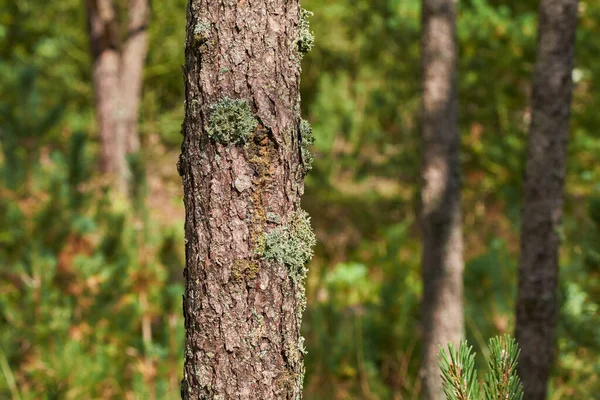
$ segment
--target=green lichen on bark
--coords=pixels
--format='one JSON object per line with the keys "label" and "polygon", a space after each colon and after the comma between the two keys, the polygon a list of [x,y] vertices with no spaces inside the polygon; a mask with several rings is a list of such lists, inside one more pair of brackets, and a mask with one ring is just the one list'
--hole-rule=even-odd
{"label": "green lichen on bark", "polygon": [[242,99],[232,99],[225,97],[210,107],[209,112],[209,123],[207,129],[207,133],[210,138],[223,145],[232,144],[244,145],[253,134],[258,124],[258,120],[253,113],[247,101]]}
{"label": "green lichen on bark", "polygon": [[306,173],[312,169],[312,164],[314,160],[314,155],[310,149],[310,147],[315,141],[312,128],[310,124],[307,120],[302,119],[300,125],[300,143],[302,162]]}
{"label": "green lichen on bark", "polygon": [[254,255],[259,259],[263,258],[265,246],[264,227],[268,219],[267,213],[265,208],[267,188],[272,183],[273,167],[278,157],[277,151],[275,147],[275,142],[270,138],[268,129],[259,124],[254,133],[247,143],[244,147],[244,153],[253,170],[255,175],[252,181],[252,192],[251,197],[254,208],[254,212],[249,217],[249,221],[251,225],[250,234],[250,239],[254,249]]}
{"label": "green lichen on bark", "polygon": [[277,224],[281,224],[281,216],[275,213],[271,212],[267,212],[266,215],[266,221]]}
{"label": "green lichen on bark", "polygon": [[197,22],[193,30],[193,34],[194,44],[197,46],[201,46],[208,41],[211,29],[211,24],[201,22]]}
{"label": "green lichen on bark", "polygon": [[250,261],[243,259],[237,259],[233,264],[231,274],[233,280],[237,282],[249,281],[255,279],[257,276],[260,268],[258,262],[252,260]]}
{"label": "green lichen on bark", "polygon": [[313,256],[313,248],[316,243],[316,239],[311,227],[309,215],[303,210],[292,212],[286,223],[273,229],[264,235],[264,250],[263,257],[268,260],[278,262],[287,266],[292,278],[304,278],[307,271],[305,265]]}
{"label": "green lichen on bark", "polygon": [[314,44],[314,35],[310,28],[310,24],[308,18],[314,14],[307,10],[302,8],[301,10],[299,26],[299,35],[297,41],[298,50],[301,56],[307,53],[313,48]]}
{"label": "green lichen on bark", "polygon": [[284,344],[284,351],[289,362],[293,365],[300,365],[304,357],[307,353],[304,342],[305,342],[305,338],[303,336],[299,336],[298,341],[292,340],[286,340]]}

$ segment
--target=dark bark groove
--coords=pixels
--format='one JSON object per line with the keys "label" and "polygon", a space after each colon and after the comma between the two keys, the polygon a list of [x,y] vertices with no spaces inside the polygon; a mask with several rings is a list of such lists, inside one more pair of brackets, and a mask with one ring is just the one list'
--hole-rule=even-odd
{"label": "dark bark groove", "polygon": [[305,171],[301,162],[300,108],[299,99],[300,57],[297,44],[300,16],[298,0],[190,0],[187,11],[186,56],[184,69],[186,112],[182,130],[184,137],[178,168],[183,180],[186,215],[186,285],[183,305],[186,329],[184,375],[182,386],[182,399],[300,399],[302,395],[304,346],[300,333],[301,315],[304,308],[303,270],[289,267],[294,263],[265,256],[269,238],[284,226],[291,235],[294,231],[293,223],[301,213],[299,205]]}
{"label": "dark bark groove", "polygon": [[574,59],[574,48],[577,19],[577,0],[542,0],[540,7],[538,42],[532,94],[532,120],[530,128],[529,143],[524,186],[524,203],[522,212],[521,245],[517,307],[516,338],[522,349],[518,369],[524,388],[524,398],[530,400],[541,400],[546,398],[548,381],[554,358],[555,341],[554,337],[558,314],[557,291],[558,287],[559,227],[562,212],[572,88],[572,71]]}

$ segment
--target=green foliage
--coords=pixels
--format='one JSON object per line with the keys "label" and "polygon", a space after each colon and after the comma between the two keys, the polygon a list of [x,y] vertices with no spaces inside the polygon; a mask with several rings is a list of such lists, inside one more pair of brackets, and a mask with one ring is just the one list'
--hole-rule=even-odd
{"label": "green foliage", "polygon": [[478,400],[480,397],[480,392],[479,383],[477,379],[477,372],[475,368],[475,356],[473,352],[472,346],[468,346],[464,340],[460,344],[457,350],[451,342],[448,346],[448,355],[442,348],[440,351],[440,365],[443,381],[444,391],[448,400]]}
{"label": "green foliage", "polygon": [[486,399],[491,400],[503,399],[520,400],[523,398],[523,389],[516,369],[520,352],[518,345],[515,340],[506,335],[503,338],[497,337],[491,339],[489,344],[490,354],[489,370],[485,378],[484,388]]}
{"label": "green foliage", "polygon": [[149,193],[145,161],[142,153],[139,152],[135,154],[129,154],[127,158],[130,174],[129,194],[134,210],[141,214],[140,216],[144,226],[148,226],[149,218],[147,211],[148,209],[145,202]]}
{"label": "green foliage", "polygon": [[516,296],[517,280],[517,259],[511,252],[508,242],[495,236],[485,243],[485,250],[481,253],[467,261],[465,268],[468,272],[464,278],[465,302],[464,306],[466,331],[466,337],[469,342],[477,345],[480,350],[476,358],[476,365],[481,368],[485,367],[489,363],[490,351],[486,343],[485,338],[494,336],[500,333],[514,330],[514,300]]}
{"label": "green foliage", "polygon": [[[182,353],[180,341],[183,331],[180,304],[182,286],[174,277],[179,275],[182,267],[181,249],[168,246],[172,236],[169,231],[143,217],[148,213],[144,168],[142,159],[132,160],[135,183],[134,208],[105,188],[94,174],[94,162],[87,133],[77,132],[71,135],[66,144],[49,149],[44,141],[28,144],[36,154],[47,154],[37,161],[41,168],[31,168],[30,174],[14,176],[14,186],[0,186],[0,265],[0,398],[38,399],[42,397],[66,399],[87,398],[139,397],[174,398],[178,392],[179,358],[172,355]],[[6,130],[1,144],[5,151],[7,143],[19,143],[18,132]],[[6,158],[0,161],[0,172],[5,176],[16,167]],[[145,320],[151,327],[150,339],[144,336],[142,326]],[[36,124],[33,134],[40,135],[45,131]]]}
{"label": "green foliage", "polygon": [[[173,168],[181,141],[183,85],[180,66],[183,62],[186,0],[153,3],[140,121],[144,156],[130,161],[140,175],[133,205],[110,193],[95,174],[98,149],[95,130],[91,65],[84,7],[79,0],[53,2],[0,0],[0,176],[0,398],[150,398],[178,398],[183,324],[181,313],[183,246],[181,183]],[[420,74],[420,1],[303,0],[303,6],[316,12],[308,26],[308,13],[303,10],[297,40],[290,44],[302,57],[302,112],[313,125],[315,160],[301,147],[305,167],[312,165],[303,199],[319,239],[306,281],[308,306],[303,325],[307,351],[305,397],[316,400],[418,398],[419,390],[420,253],[416,213],[418,205]],[[467,338],[477,351],[475,366],[483,369],[493,358],[485,338],[513,330],[523,163],[529,114],[529,95],[535,52],[538,0],[468,0],[459,3],[458,36],[460,49],[459,82],[465,252],[465,310]],[[581,0],[564,218],[565,239],[561,253],[561,310],[551,391],[553,399],[588,400],[600,394],[599,275],[600,223],[595,199],[586,213],[584,207],[600,180],[599,96],[595,95],[600,84],[600,3]],[[144,315],[151,320],[152,341],[144,344],[140,324]],[[239,264],[241,280],[254,276],[254,265]],[[146,311],[141,311],[140,294],[146,292],[148,299]],[[208,32],[197,27],[201,42]],[[235,141],[235,129],[223,133]],[[282,222],[273,215],[266,218],[277,225]]]}
{"label": "green foliage", "polygon": [[333,296],[332,304],[343,309],[348,309],[354,307],[358,307],[377,302],[378,298],[378,287],[368,278],[368,270],[365,265],[357,263],[340,263],[328,272],[325,278],[325,284],[330,290]]}
{"label": "green foliage", "polygon": [[151,21],[149,25],[149,35],[150,49],[148,53],[144,72],[143,93],[142,104],[140,110],[140,133],[144,139],[156,134],[167,147],[171,151],[181,145],[181,123],[184,117],[184,108],[182,102],[184,94],[181,66],[184,62],[184,52],[185,30],[182,26],[182,10],[186,10],[188,0],[174,0],[170,3],[158,2],[152,2]]}
{"label": "green foliage", "polygon": [[[340,395],[340,387],[346,388],[349,398],[370,398],[391,399],[395,392],[410,397],[418,394],[419,347],[412,330],[406,327],[419,325],[420,274],[419,269],[418,242],[410,237],[411,220],[388,227],[379,237],[362,243],[352,256],[360,262],[340,263],[331,268],[318,268],[319,264],[312,262],[308,283],[309,306],[304,319],[305,336],[309,345],[306,363],[310,378],[305,390],[306,397],[320,399],[330,399]],[[368,391],[364,391],[361,381],[368,382]],[[328,246],[321,239],[318,246]]]}
{"label": "green foliage", "polygon": [[569,382],[569,387],[564,390],[571,396],[583,399],[592,398],[600,391],[600,361],[598,357],[600,350],[600,332],[598,328],[600,324],[600,258],[597,253],[600,246],[600,185],[592,195],[588,203],[588,214],[590,218],[582,229],[582,225],[571,227],[582,236],[576,236],[576,245],[570,249],[570,263],[565,265],[561,273],[570,279],[563,279],[560,286],[562,301],[559,328],[558,377]]}
{"label": "green foliage", "polygon": [[254,132],[259,122],[254,115],[247,101],[242,99],[232,99],[225,97],[210,107],[209,114],[209,122],[207,130],[207,134],[214,140],[224,145],[231,144],[245,144]]}
{"label": "green foliage", "polygon": [[306,274],[306,263],[313,257],[313,248],[316,243],[316,238],[311,227],[309,214],[302,210],[291,212],[288,218],[287,222],[280,226],[274,228],[264,235],[264,250],[263,257],[268,260],[275,261],[285,265],[289,268],[291,276],[295,278],[303,278]]}
{"label": "green foliage", "polygon": [[19,103],[7,103],[0,105],[0,126],[2,126],[2,148],[4,157],[6,161],[3,178],[9,188],[14,189],[18,187],[20,182],[28,179],[32,171],[37,165],[39,158],[39,144],[48,141],[48,137],[62,117],[64,108],[63,104],[57,101],[55,105],[43,104],[43,99],[36,87],[36,82],[40,72],[34,66],[25,66],[20,69],[16,82],[10,82],[8,89],[20,94]]}
{"label": "green foliage", "polygon": [[[415,217],[418,206],[420,66],[420,1],[304,1],[303,6],[315,12],[310,22],[317,38],[314,49],[303,59],[302,89],[303,113],[312,123],[317,156],[307,180],[303,205],[310,213],[320,242],[310,268],[307,293],[309,301],[304,329],[308,347],[306,396],[317,399],[417,398],[419,339],[407,326],[418,326],[420,297],[418,228]],[[459,91],[465,251],[465,311],[467,338],[477,351],[475,366],[484,369],[491,357],[486,338],[513,331],[518,258],[522,181],[529,113],[529,94],[535,56],[538,1],[469,0],[459,3],[458,33],[459,45]],[[556,398],[588,399],[598,392],[600,366],[597,348],[591,343],[598,335],[594,297],[595,272],[582,261],[592,253],[590,217],[580,207],[600,179],[600,165],[597,161],[600,138],[597,134],[599,98],[592,88],[599,86],[600,64],[596,55],[600,44],[599,5],[586,0],[578,27],[577,78],[572,118],[564,222],[566,239],[561,254],[561,279],[565,284],[558,344],[560,348],[551,391]],[[339,264],[356,263],[366,265],[368,280],[378,288],[377,301],[352,309],[337,304],[339,296],[324,280]],[[359,312],[366,340],[360,346],[354,319]],[[409,225],[407,235],[391,235],[392,231],[405,222]]]}
{"label": "green foliage", "polygon": [[489,343],[490,355],[489,369],[485,376],[484,390],[482,398],[475,363],[475,356],[472,346],[468,346],[466,341],[461,342],[457,350],[450,342],[447,352],[441,349],[439,354],[441,371],[443,380],[444,390],[447,400],[477,400],[481,399],[490,400],[504,399],[509,400],[521,400],[523,396],[522,385],[516,371],[517,362],[520,351],[515,340],[506,335],[505,336],[492,338]]}

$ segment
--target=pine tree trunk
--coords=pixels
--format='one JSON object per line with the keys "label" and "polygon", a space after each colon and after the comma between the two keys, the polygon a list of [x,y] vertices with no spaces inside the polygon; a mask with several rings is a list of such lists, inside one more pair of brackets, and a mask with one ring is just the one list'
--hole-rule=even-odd
{"label": "pine tree trunk", "polygon": [[525,399],[532,400],[546,399],[547,385],[554,358],[554,337],[558,314],[557,290],[558,286],[559,226],[562,213],[572,86],[572,71],[574,59],[574,48],[577,19],[577,0],[542,0],[540,7],[537,53],[532,92],[532,120],[530,128],[529,144],[525,175],[521,235],[521,248],[517,310],[516,338],[522,350],[518,370],[524,385]]}
{"label": "pine tree trunk", "polygon": [[456,0],[422,0],[422,83],[423,87],[422,108],[422,159],[421,218],[423,241],[422,270],[423,288],[422,310],[423,350],[422,382],[423,398],[431,400],[444,399],[437,355],[440,345],[446,346],[448,342],[457,343],[464,338],[462,277],[463,267],[463,247],[460,204],[460,162],[459,157],[460,145],[457,116],[456,72],[457,56],[457,47],[455,38]]}
{"label": "pine tree trunk", "polygon": [[93,59],[93,80],[96,97],[96,110],[101,148],[101,167],[104,173],[119,175],[125,167],[125,145],[117,135],[117,117],[119,110],[120,74],[120,45],[119,28],[116,11],[111,0],[87,0],[88,22]]}
{"label": "pine tree trunk", "polygon": [[148,0],[129,0],[128,14],[129,18],[127,35],[123,45],[121,65],[121,93],[122,114],[120,119],[121,131],[120,135],[125,137],[125,151],[129,154],[135,153],[139,150],[140,142],[138,130],[138,118],[143,78],[143,69],[148,47],[148,35],[147,28],[149,16],[149,7]]}
{"label": "pine tree trunk", "polygon": [[116,6],[112,0],[87,0],[86,4],[93,59],[93,79],[96,96],[97,117],[101,147],[101,167],[104,173],[112,175],[116,180],[119,190],[126,192],[129,173],[126,154],[135,153],[139,148],[139,137],[137,127],[143,77],[143,67],[147,51],[147,27],[149,12],[148,0],[130,0],[128,11],[129,18],[127,35],[122,41]]}
{"label": "pine tree trunk", "polygon": [[299,26],[301,13],[298,0],[259,0],[253,1],[189,0],[184,73],[186,101],[182,151],[178,168],[183,180],[186,215],[186,285],[183,305],[186,330],[184,376],[182,383],[182,399],[300,399],[302,395],[304,346],[300,331],[301,317],[304,306],[304,263],[310,257],[313,238],[307,217],[299,208],[306,165],[303,161],[302,126],[299,111],[299,83],[302,40]]}

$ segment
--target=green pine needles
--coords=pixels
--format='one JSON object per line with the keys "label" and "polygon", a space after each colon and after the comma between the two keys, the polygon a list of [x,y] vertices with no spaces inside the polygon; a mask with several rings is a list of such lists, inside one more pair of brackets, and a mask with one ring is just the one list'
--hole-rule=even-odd
{"label": "green pine needles", "polygon": [[486,399],[522,399],[523,395],[522,385],[516,371],[517,364],[520,351],[515,339],[505,335],[503,338],[497,337],[491,339],[489,344],[490,352],[489,372],[486,374],[484,387]]}
{"label": "green pine needles", "polygon": [[439,355],[440,360],[439,364],[442,371],[442,375],[444,391],[448,400],[480,400],[480,389],[477,377],[477,372],[475,368],[475,354],[472,350],[472,346],[468,346],[466,341],[462,341],[457,350],[451,342],[448,346],[448,354],[441,348]]}
{"label": "green pine needles", "polygon": [[448,353],[441,348],[439,355],[444,391],[448,400],[522,400],[523,396],[522,385],[516,371],[517,362],[520,351],[517,342],[508,335],[501,337],[496,337],[490,340],[489,345],[490,353],[489,370],[486,374],[483,387],[483,397],[480,388],[475,367],[475,354],[472,347],[467,345],[466,341],[461,342],[457,350],[452,344],[448,344]]}

